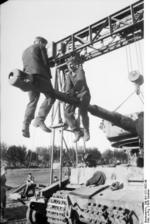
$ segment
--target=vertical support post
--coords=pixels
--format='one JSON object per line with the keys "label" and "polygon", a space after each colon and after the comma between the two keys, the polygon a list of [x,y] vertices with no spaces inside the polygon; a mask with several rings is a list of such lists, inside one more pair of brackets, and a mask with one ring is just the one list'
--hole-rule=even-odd
{"label": "vertical support post", "polygon": [[[55,74],[54,87],[57,91],[58,89],[58,82],[57,78],[58,80],[57,67],[55,70]],[[51,116],[51,124],[52,126],[55,118],[55,106],[54,105],[56,104],[53,104]]]}
{"label": "vertical support post", "polygon": [[134,12],[133,5],[130,6],[132,21],[132,24],[136,23],[135,22]]}
{"label": "vertical support post", "polygon": [[89,29],[89,40],[91,44],[92,45],[93,45],[92,40],[92,28],[90,24]]}
{"label": "vertical support post", "polygon": [[112,30],[111,17],[109,15],[108,20],[108,22],[110,31],[110,35],[111,35],[113,30]]}
{"label": "vertical support post", "polygon": [[65,75],[65,71],[63,69],[62,71],[62,91],[65,92],[65,79],[66,79]]}
{"label": "vertical support post", "polygon": [[62,163],[63,149],[63,126],[61,129],[61,140],[60,153],[60,165],[59,178],[59,186],[61,189],[62,179]]}
{"label": "vertical support post", "polygon": [[[58,102],[58,123],[62,123],[61,110],[61,105],[59,100]],[[61,92],[62,90],[61,77],[60,78],[61,74],[59,68],[58,70],[58,74],[57,72],[58,76],[57,79],[58,77],[58,88]]]}
{"label": "vertical support post", "polygon": [[73,165],[72,160],[70,156],[68,147],[64,137],[63,135],[63,141],[65,145],[67,153],[66,151],[66,153],[69,160]]}
{"label": "vertical support post", "polygon": [[74,35],[72,35],[72,52],[74,52],[75,48],[75,42]]}
{"label": "vertical support post", "polygon": [[83,137],[83,141],[84,153],[86,152],[86,143]]}
{"label": "vertical support post", "polygon": [[76,168],[78,165],[78,150],[77,143],[75,143],[75,147],[76,159]]}
{"label": "vertical support post", "polygon": [[76,120],[79,127],[80,127],[80,110],[79,107],[77,111],[78,115],[77,113],[77,119]]}
{"label": "vertical support post", "polygon": [[52,142],[53,140],[52,145],[51,158],[51,162],[50,175],[50,184],[52,184],[53,180],[53,166],[54,154],[54,150],[55,136],[55,129],[53,129],[53,138]]}
{"label": "vertical support post", "polygon": [[[65,87],[66,79],[64,69],[62,72],[62,92],[65,92]],[[65,112],[65,104],[63,101],[62,106],[63,115]],[[65,124],[65,121],[64,122]]]}

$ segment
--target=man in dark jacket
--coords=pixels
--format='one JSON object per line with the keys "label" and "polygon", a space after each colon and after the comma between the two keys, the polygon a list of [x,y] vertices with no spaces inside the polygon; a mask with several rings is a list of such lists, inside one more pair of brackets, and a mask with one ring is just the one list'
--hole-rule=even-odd
{"label": "man in dark jacket", "polygon": [[[45,99],[40,108],[37,117],[36,117],[33,125],[36,127],[40,127],[43,131],[50,132],[52,131],[46,126],[44,122],[55,100],[53,96],[53,98],[49,96],[49,92],[53,93],[53,88],[50,79],[52,78],[48,63],[48,58],[47,54],[46,49],[47,40],[41,37],[36,37],[33,45],[32,45],[26,49],[23,53],[22,59],[23,61],[24,72],[29,74],[33,83],[36,88],[36,89],[33,90],[28,92],[29,98],[29,102],[26,109],[23,123],[22,132],[23,136],[26,137],[30,137],[29,127],[31,122],[34,118],[36,107],[40,96],[41,88],[45,90],[43,92],[45,96]],[[42,80],[46,80],[47,86],[44,85],[45,82],[42,82]]]}
{"label": "man in dark jacket", "polygon": [[4,213],[6,206],[6,176],[7,170],[5,166],[3,164],[1,168],[0,179],[0,223],[6,223],[7,220],[4,218]]}
{"label": "man in dark jacket", "polygon": [[28,199],[29,193],[31,194],[34,194],[35,192],[35,188],[36,186],[34,176],[30,173],[29,173],[25,182],[26,184],[24,189],[21,195],[22,198],[26,198],[27,197]]}
{"label": "man in dark jacket", "polygon": [[80,56],[77,55],[70,58],[67,63],[68,69],[68,71],[66,75],[66,93],[75,97],[80,100],[80,109],[79,107],[80,114],[82,118],[82,122],[84,130],[84,133],[81,130],[77,121],[76,120],[74,115],[76,107],[74,105],[66,104],[65,111],[65,118],[67,123],[72,130],[74,132],[75,136],[74,142],[76,142],[84,135],[84,140],[87,141],[90,139],[89,130],[89,119],[87,109],[88,106],[91,98],[89,89],[87,85],[85,74],[85,73],[82,67]]}

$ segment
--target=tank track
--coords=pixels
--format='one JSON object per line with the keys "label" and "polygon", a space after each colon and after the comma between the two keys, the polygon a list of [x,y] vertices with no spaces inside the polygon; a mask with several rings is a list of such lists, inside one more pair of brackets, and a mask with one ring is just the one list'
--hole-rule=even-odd
{"label": "tank track", "polygon": [[53,224],[66,224],[67,222],[67,220],[65,216],[66,209],[67,203],[67,196],[69,192],[70,191],[64,191],[60,190],[62,191],[58,191],[52,195],[52,196],[49,200],[47,206],[47,210],[46,214],[48,223]]}
{"label": "tank track", "polygon": [[[77,205],[76,205],[72,208],[74,212],[76,212],[78,219],[84,223],[91,224],[139,224],[138,219],[134,213],[128,209],[120,207],[116,207],[114,206],[112,207],[104,205],[91,202],[89,202],[87,207],[86,209],[82,209]],[[67,210],[67,196],[69,192],[70,191],[59,191],[55,193],[54,193],[52,197],[49,200],[47,207],[47,215],[48,223],[51,224],[67,224],[68,222],[66,216],[65,217]],[[78,223],[78,220],[77,222],[74,223]]]}
{"label": "tank track", "polygon": [[119,207],[112,207],[100,204],[92,203],[88,203],[88,205],[87,209],[82,210],[78,207],[77,206],[74,208],[79,216],[79,218],[83,223],[98,224],[136,224],[138,223],[136,217],[133,217],[133,213],[130,210]]}

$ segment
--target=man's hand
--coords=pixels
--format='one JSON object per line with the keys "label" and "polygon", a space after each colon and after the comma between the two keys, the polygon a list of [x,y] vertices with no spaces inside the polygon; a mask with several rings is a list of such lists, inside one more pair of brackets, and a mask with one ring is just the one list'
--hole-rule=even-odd
{"label": "man's hand", "polygon": [[33,75],[29,75],[23,80],[27,83],[33,83],[34,80]]}
{"label": "man's hand", "polygon": [[75,96],[75,94],[74,89],[71,89],[65,93],[71,97]]}

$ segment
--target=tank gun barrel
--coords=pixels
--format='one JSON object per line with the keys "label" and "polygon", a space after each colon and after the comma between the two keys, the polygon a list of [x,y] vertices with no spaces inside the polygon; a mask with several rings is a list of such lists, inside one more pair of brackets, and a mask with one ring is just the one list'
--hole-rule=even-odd
{"label": "tank gun barrel", "polygon": [[[128,131],[133,133],[137,133],[135,123],[132,119],[119,113],[110,111],[103,108],[99,106],[95,105],[89,105],[88,110],[92,115],[100,118],[111,122],[115,125]],[[55,90],[55,97],[58,99],[67,103],[74,104],[79,107],[80,105],[79,101],[78,101],[74,98],[69,96],[66,94]]]}
{"label": "tank gun barrel", "polygon": [[134,121],[129,117],[123,115],[117,112],[110,111],[103,108],[99,106],[95,105],[89,105],[88,110],[91,114],[98,117],[111,122],[112,123],[117,126],[124,129],[125,130],[136,134],[137,132],[136,130],[135,121]]}
{"label": "tank gun barrel", "polygon": [[[89,105],[88,109],[87,110],[93,115],[100,118],[111,122],[115,125],[124,129],[132,133],[137,133],[136,128],[135,121],[128,117],[118,113],[109,111],[99,106],[95,105]],[[28,80],[29,79],[29,75],[17,69],[14,69],[9,75],[9,83],[14,86],[24,91],[29,91],[35,89],[36,89],[33,83]],[[80,107],[80,102],[75,98],[65,93],[54,90],[53,91],[49,90],[49,85],[47,85],[47,80],[43,79],[41,79],[40,82],[42,82],[42,83],[39,88],[40,88],[39,91],[42,92],[48,92],[51,97],[55,97],[57,99],[66,103],[73,104],[77,106],[78,107]]]}

